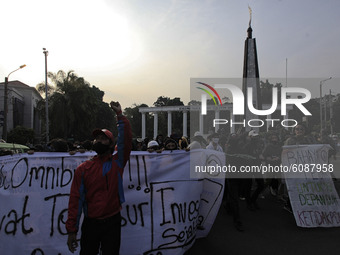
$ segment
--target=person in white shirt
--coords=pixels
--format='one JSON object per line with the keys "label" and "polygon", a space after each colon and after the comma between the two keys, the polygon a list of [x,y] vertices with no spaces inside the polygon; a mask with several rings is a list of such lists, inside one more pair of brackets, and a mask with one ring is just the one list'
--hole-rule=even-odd
{"label": "person in white shirt", "polygon": [[219,144],[219,134],[215,133],[214,132],[211,136],[211,140],[209,144],[206,148],[207,149],[213,150],[221,152],[223,152],[223,150],[221,146]]}
{"label": "person in white shirt", "polygon": [[194,136],[191,140],[191,142],[188,147],[189,150],[199,149],[203,149],[206,148],[207,144],[206,140],[204,139],[202,134],[198,131],[196,132],[195,132]]}

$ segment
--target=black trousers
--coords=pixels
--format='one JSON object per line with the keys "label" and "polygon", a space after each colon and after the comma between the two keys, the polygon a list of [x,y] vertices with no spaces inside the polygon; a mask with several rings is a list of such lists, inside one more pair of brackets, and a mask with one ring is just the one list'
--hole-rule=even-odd
{"label": "black trousers", "polygon": [[225,191],[226,197],[226,202],[230,207],[232,211],[234,223],[240,221],[241,217],[240,218],[239,198],[239,192],[243,185],[244,179],[231,178],[230,179],[226,179],[226,193]]}
{"label": "black trousers", "polygon": [[252,193],[251,191],[253,180],[254,179],[250,178],[244,179],[245,183],[246,200],[247,204],[251,204],[256,202],[259,195],[264,189],[264,181],[262,177],[263,176],[255,176],[256,188],[256,190]]}
{"label": "black trousers", "polygon": [[106,219],[93,219],[85,217],[81,229],[82,231],[80,245],[80,255],[95,255],[99,254],[99,248],[101,251],[100,255],[119,255],[121,235],[121,217],[120,213]]}

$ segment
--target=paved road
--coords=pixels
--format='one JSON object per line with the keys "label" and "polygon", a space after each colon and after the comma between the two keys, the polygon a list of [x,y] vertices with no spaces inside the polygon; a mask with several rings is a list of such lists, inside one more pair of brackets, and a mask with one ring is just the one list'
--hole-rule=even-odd
{"label": "paved road", "polygon": [[[282,209],[284,205],[275,198],[266,189],[265,194],[265,199],[259,199],[260,210],[254,212],[248,211],[244,202],[240,200],[241,214],[242,219],[245,228],[245,232],[239,232],[234,228],[233,223],[232,216],[227,214],[223,206],[220,209],[219,213],[210,233],[206,238],[198,239],[190,250],[185,255],[225,254],[229,255],[240,254],[266,255],[297,254],[319,255],[320,254],[335,255],[340,255],[340,228],[315,228],[309,229],[297,227],[293,215]],[[334,182],[339,194],[340,188],[340,179]]]}

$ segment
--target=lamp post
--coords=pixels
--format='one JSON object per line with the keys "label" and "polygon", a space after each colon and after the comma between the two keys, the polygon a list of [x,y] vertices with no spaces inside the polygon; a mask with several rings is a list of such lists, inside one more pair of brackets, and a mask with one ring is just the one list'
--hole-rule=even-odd
{"label": "lamp post", "polygon": [[45,47],[44,49],[43,47],[43,52],[45,56],[45,98],[46,96],[45,101],[46,119],[46,145],[49,141],[49,125],[48,108],[48,91],[47,74],[47,60],[48,52]]}
{"label": "lamp post", "polygon": [[25,67],[27,65],[23,64],[25,65],[22,65],[17,69],[9,73],[7,77],[5,77],[4,90],[4,117],[3,130],[2,139],[6,141],[7,141],[7,122],[8,106],[8,102],[7,104],[8,98],[8,79],[10,75],[11,74]]}
{"label": "lamp post", "polygon": [[329,102],[330,112],[330,123],[331,133],[333,136],[333,102],[331,90],[330,88],[329,94],[329,98],[330,104]]}
{"label": "lamp post", "polygon": [[333,78],[331,76],[330,78],[320,81],[320,126],[321,124],[320,132],[322,132],[323,128],[323,123],[322,108],[322,86],[324,83],[324,82],[329,80]]}

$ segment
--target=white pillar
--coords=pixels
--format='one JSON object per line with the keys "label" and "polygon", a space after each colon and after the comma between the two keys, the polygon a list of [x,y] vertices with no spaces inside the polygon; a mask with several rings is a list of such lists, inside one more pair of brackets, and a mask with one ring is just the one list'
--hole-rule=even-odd
{"label": "white pillar", "polygon": [[[286,118],[287,120],[289,115],[289,111],[287,108],[286,113],[287,114],[283,116],[284,121]],[[284,128],[287,130],[289,130],[289,128],[287,127]]]}
{"label": "white pillar", "polygon": [[[232,114],[232,110],[230,110],[230,119],[232,119],[232,122],[235,123],[235,115]],[[233,124],[231,128],[231,133],[235,133],[235,125]]]}
{"label": "white pillar", "polygon": [[187,137],[187,111],[183,111],[183,136]]}
{"label": "white pillar", "polygon": [[146,136],[146,124],[145,126],[146,123],[145,118],[145,114],[143,111],[142,116],[142,138],[143,140]]}
{"label": "white pillar", "polygon": [[[267,130],[266,128],[267,132],[272,124],[272,122],[268,121],[267,122]],[[269,114],[268,116],[267,114],[267,119],[271,120],[269,119],[271,119],[271,114]]]}
{"label": "white pillar", "polygon": [[172,131],[172,115],[171,111],[168,111],[168,136],[170,136]]}
{"label": "white pillar", "polygon": [[157,137],[158,133],[158,114],[156,111],[154,114],[154,139]]}
{"label": "white pillar", "polygon": [[203,136],[204,127],[203,123],[204,119],[202,114],[201,113],[200,111],[199,116],[199,131]]}
{"label": "white pillar", "polygon": [[[215,119],[219,119],[220,114],[218,113],[220,113],[219,110],[215,110]],[[216,134],[219,129],[219,125],[216,125],[215,128],[215,132]]]}

